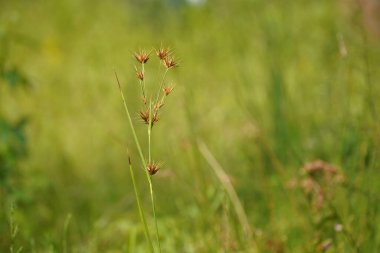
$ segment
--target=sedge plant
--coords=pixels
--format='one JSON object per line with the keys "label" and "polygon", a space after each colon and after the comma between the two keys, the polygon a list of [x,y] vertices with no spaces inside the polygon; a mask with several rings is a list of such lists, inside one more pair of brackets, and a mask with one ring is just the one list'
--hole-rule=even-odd
{"label": "sedge plant", "polygon": [[[146,177],[148,183],[153,216],[155,224],[155,232],[158,250],[158,252],[161,252],[160,238],[156,214],[155,199],[152,178],[160,169],[160,164],[152,159],[151,145],[152,130],[159,120],[159,114],[162,107],[164,106],[166,97],[173,91],[173,86],[167,86],[166,81],[167,73],[172,69],[178,66],[178,63],[175,59],[172,52],[169,48],[162,48],[154,50],[163,70],[162,75],[158,81],[156,94],[151,94],[147,91],[145,67],[153,51],[149,52],[144,50],[134,53],[134,59],[138,62],[138,66],[135,66],[136,76],[139,83],[141,94],[142,109],[139,113],[140,120],[145,124],[147,128],[148,150],[144,153],[141,147],[139,138],[136,133],[134,125],[117,73],[115,71],[115,74],[125,111],[141,161]],[[137,185],[136,184],[135,175],[129,153],[128,152],[129,167],[134,191],[139,212],[140,218],[144,226],[144,232],[151,252],[155,252],[155,248],[151,238],[151,235],[146,220],[144,210],[142,207]]]}

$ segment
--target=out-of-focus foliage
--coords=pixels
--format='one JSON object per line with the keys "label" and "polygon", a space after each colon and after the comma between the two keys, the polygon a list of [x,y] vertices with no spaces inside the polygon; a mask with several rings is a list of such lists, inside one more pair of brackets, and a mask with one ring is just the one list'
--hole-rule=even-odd
{"label": "out-of-focus foliage", "polygon": [[[0,148],[1,180],[7,179],[19,201],[12,208],[10,203],[3,204],[0,235],[0,252],[22,247],[25,252],[145,252],[147,248],[139,218],[127,169],[126,144],[130,150],[144,207],[150,211],[148,188],[125,116],[113,72],[119,75],[139,136],[144,136],[145,128],[139,123],[140,99],[132,53],[141,49],[152,50],[151,46],[170,45],[180,59],[180,67],[168,75],[167,80],[175,85],[175,90],[154,129],[152,154],[163,162],[163,167],[154,177],[158,217],[163,252],[249,252],[240,223],[224,189],[198,149],[198,142],[205,143],[228,174],[247,215],[259,252],[377,252],[380,247],[379,197],[380,193],[379,155],[380,149],[379,107],[380,53],[377,16],[372,13],[380,12],[375,0],[341,1],[223,0],[219,1],[135,0],[88,1],[80,0],[30,1],[0,1]],[[147,90],[157,77],[155,65],[147,62]],[[11,237],[9,223],[18,227],[17,237]],[[142,139],[143,149],[148,141]],[[2,189],[1,202],[6,194]]]}
{"label": "out-of-focus foliage", "polygon": [[0,219],[3,221],[0,223],[1,245],[1,250],[5,251],[10,250],[13,252],[17,233],[17,225],[14,227],[13,206],[18,205],[23,198],[22,184],[20,179],[22,178],[21,172],[19,166],[20,161],[25,158],[27,151],[27,141],[25,129],[27,121],[25,116],[12,117],[8,117],[7,112],[8,107],[6,102],[8,98],[16,100],[17,98],[13,97],[13,93],[16,89],[29,87],[29,80],[22,74],[17,65],[12,62],[10,51],[10,47],[13,43],[17,43],[17,39],[14,39],[14,34],[11,30],[12,20],[2,20],[0,27],[0,49],[2,54],[0,56],[0,136],[0,208]]}
{"label": "out-of-focus foliage", "polygon": [[24,131],[25,119],[21,120],[14,125],[12,125],[4,119],[0,118],[0,151],[1,170],[0,177],[1,185],[3,186],[7,184],[6,180],[7,181],[12,171],[12,168],[15,168],[17,161],[25,156],[26,152],[26,139]]}

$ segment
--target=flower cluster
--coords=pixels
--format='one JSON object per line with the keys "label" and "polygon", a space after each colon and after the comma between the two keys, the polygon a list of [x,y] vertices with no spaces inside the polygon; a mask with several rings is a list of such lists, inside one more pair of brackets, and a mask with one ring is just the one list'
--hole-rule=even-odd
{"label": "flower cluster", "polygon": [[305,163],[301,171],[304,178],[300,181],[300,186],[305,193],[308,197],[311,202],[312,206],[317,210],[321,210],[326,202],[332,197],[331,195],[333,191],[331,191],[331,188],[344,182],[344,177],[342,173],[334,166],[330,164],[320,160],[316,160],[311,162]]}
{"label": "flower cluster", "polygon": [[154,51],[159,61],[164,68],[162,78],[158,82],[158,86],[159,88],[157,92],[154,96],[148,96],[146,88],[146,79],[145,66],[150,59],[152,51],[149,52],[144,50],[141,50],[133,54],[134,57],[140,65],[139,67],[135,66],[136,76],[139,82],[141,88],[141,92],[142,104],[143,109],[140,110],[139,115],[142,122],[148,125],[149,149],[149,159],[147,165],[147,171],[151,176],[155,174],[159,169],[159,164],[152,162],[150,155],[150,136],[152,128],[159,120],[159,113],[160,109],[164,106],[166,97],[173,91],[174,87],[166,84],[166,78],[168,71],[178,66],[178,62],[173,55],[172,49],[162,47]]}

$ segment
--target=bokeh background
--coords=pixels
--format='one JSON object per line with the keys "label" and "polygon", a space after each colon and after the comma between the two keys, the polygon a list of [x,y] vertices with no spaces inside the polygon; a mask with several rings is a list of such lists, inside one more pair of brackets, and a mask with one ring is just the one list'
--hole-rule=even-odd
{"label": "bokeh background", "polygon": [[[140,49],[153,50],[163,45],[170,46],[181,64],[166,77],[175,86],[153,131],[152,150],[154,159],[162,162],[162,168],[154,177],[157,214],[163,252],[380,252],[379,218],[380,198],[380,127],[379,123],[380,5],[377,0],[325,0],[315,1],[213,0],[113,0],[107,1],[63,0],[45,1],[1,0],[0,5],[0,216],[0,252],[148,252],[134,197],[128,170],[127,145],[130,150],[144,207],[148,215],[148,222],[153,231],[148,186],[124,111],[114,74],[118,73],[144,151],[147,147],[146,128],[139,120],[138,113],[141,109],[140,92],[134,68],[137,63],[132,54]],[[223,182],[217,178],[201,147],[206,147],[229,177],[247,216],[253,235],[249,242]],[[157,84],[159,63],[153,52],[146,67],[148,88],[153,90]],[[309,168],[322,172],[322,178],[316,179]]]}

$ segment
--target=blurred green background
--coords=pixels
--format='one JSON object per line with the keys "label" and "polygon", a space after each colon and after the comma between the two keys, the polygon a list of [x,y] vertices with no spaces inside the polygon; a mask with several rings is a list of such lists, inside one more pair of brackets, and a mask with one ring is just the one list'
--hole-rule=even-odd
{"label": "blurred green background", "polygon": [[[81,1],[75,0],[45,1],[1,0],[0,5],[0,248],[0,252],[148,252],[129,177],[126,144],[130,148],[139,188],[152,230],[153,222],[150,212],[149,190],[130,131],[113,71],[118,72],[139,136],[146,151],[146,127],[139,122],[138,113],[141,108],[139,88],[134,69],[136,62],[132,54],[140,49],[152,50],[162,45],[171,47],[180,61],[180,67],[169,72],[167,79],[175,84],[175,89],[168,99],[159,122],[154,128],[152,143],[154,160],[163,161],[163,168],[154,177],[157,213],[163,252],[379,252],[380,165],[379,84],[380,72],[380,4],[375,0],[320,1],[242,0],[229,1],[141,0]],[[302,187],[305,175],[301,169],[305,163],[320,159],[334,166],[344,175],[344,183],[329,184],[322,208],[315,209],[312,204],[315,196]],[[255,243],[253,248],[245,240],[245,234],[222,182],[218,180],[199,148],[199,143],[204,143],[229,176],[247,215]],[[158,64],[153,51],[146,67],[148,89],[156,89]]]}

